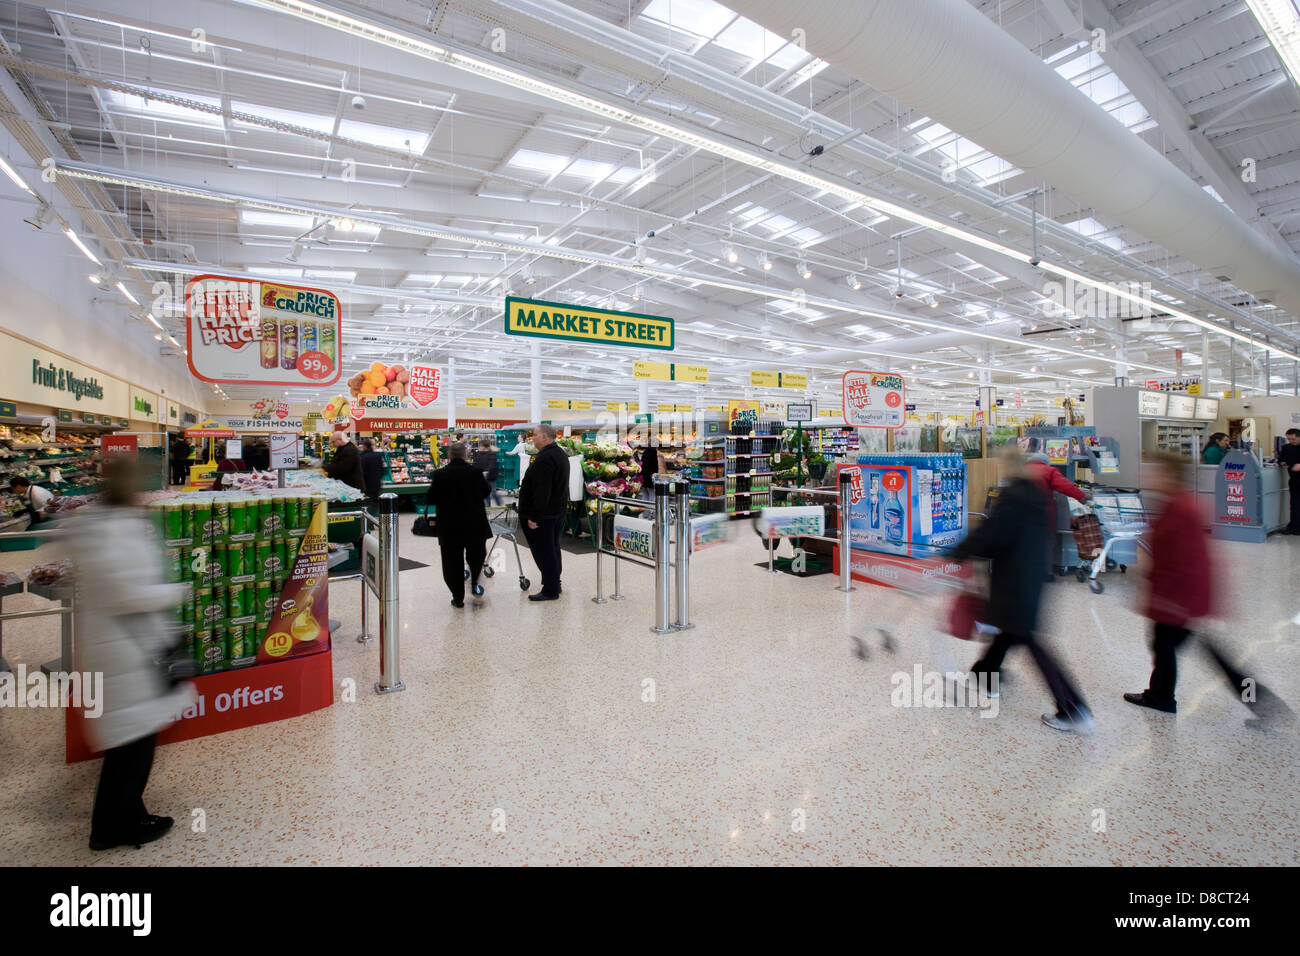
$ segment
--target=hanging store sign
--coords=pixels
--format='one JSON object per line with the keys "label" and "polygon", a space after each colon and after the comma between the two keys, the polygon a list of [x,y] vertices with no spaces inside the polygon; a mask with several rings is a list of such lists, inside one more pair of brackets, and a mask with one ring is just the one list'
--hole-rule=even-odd
{"label": "hanging store sign", "polygon": [[799,373],[760,371],[750,371],[750,384],[755,387],[772,388],[806,389],[808,385],[807,375]]}
{"label": "hanging store sign", "polygon": [[693,406],[686,404],[658,404],[656,408],[658,413],[688,413],[693,410]]}
{"label": "hanging store sign", "polygon": [[592,345],[617,346],[670,350],[675,346],[674,320],[670,318],[584,307],[508,296],[505,301],[505,329],[506,334],[585,342]]}
{"label": "hanging store sign", "polygon": [[209,418],[186,430],[186,437],[202,439],[207,438],[229,439],[238,437],[237,432],[233,429],[213,419]]}
{"label": "hanging store sign", "polygon": [[187,360],[192,373],[205,382],[272,385],[331,385],[341,378],[338,350],[341,334],[341,305],[337,297],[325,290],[203,274],[188,281],[185,291],[187,326]]}
{"label": "hanging store sign", "polygon": [[639,403],[635,402],[608,402],[606,407],[608,411],[615,412],[628,412],[630,413],[639,411]]}
{"label": "hanging store sign", "polygon": [[589,400],[547,400],[547,409],[566,410],[590,410],[593,403]]}
{"label": "hanging store sign", "polygon": [[161,406],[157,395],[138,388],[133,385],[130,389],[130,418],[140,421],[156,422],[160,420],[159,410]]}
{"label": "hanging store sign", "polygon": [[794,403],[787,404],[785,418],[786,422],[798,423],[811,421],[814,417],[813,412],[813,405],[810,403]]}
{"label": "hanging store sign", "polygon": [[407,392],[412,405],[417,408],[424,408],[437,400],[440,392],[441,377],[440,370],[432,366],[418,365],[412,365],[409,370],[409,380],[407,384]]}
{"label": "hanging store sign", "polygon": [[728,422],[748,424],[752,428],[757,425],[760,413],[760,405],[757,401],[741,400],[730,400],[727,409]]}
{"label": "hanging store sign", "polygon": [[14,403],[23,402],[52,407],[71,407],[77,410],[119,416],[127,411],[130,401],[130,388],[127,383],[12,335],[0,332],[0,393]]}
{"label": "hanging store sign", "polygon": [[512,398],[471,397],[466,399],[466,407],[484,407],[513,408],[516,404],[516,400]]}
{"label": "hanging store sign", "polygon": [[279,433],[283,432],[294,433],[305,431],[303,418],[252,417],[236,417],[220,416],[216,419],[230,430],[242,433]]}
{"label": "hanging store sign", "polygon": [[898,428],[905,422],[905,384],[903,378],[897,374],[860,371],[845,372],[842,381],[842,395],[845,424],[854,427]]}
{"label": "hanging store sign", "polygon": [[658,380],[697,383],[707,383],[709,379],[709,370],[707,366],[637,361],[634,365],[634,378],[644,380]]}

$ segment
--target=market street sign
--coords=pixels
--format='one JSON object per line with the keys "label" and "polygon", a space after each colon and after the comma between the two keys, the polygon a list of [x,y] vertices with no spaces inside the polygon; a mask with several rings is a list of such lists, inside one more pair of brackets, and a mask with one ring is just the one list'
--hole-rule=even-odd
{"label": "market street sign", "polygon": [[637,361],[634,365],[634,378],[644,380],[659,380],[698,383],[707,383],[709,379],[709,370],[707,366]]}
{"label": "market street sign", "polygon": [[671,350],[675,347],[674,320],[670,318],[591,308],[509,296],[505,300],[505,329],[506,334],[585,342],[594,345]]}

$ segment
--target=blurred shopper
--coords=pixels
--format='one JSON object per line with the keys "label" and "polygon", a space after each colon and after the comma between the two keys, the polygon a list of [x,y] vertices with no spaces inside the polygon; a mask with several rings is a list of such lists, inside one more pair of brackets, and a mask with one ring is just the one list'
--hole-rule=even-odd
{"label": "blurred shopper", "polygon": [[1208,465],[1218,465],[1229,450],[1228,437],[1226,433],[1216,432],[1211,435],[1206,446],[1201,455],[1201,463]]}
{"label": "blurred shopper", "polygon": [[1057,713],[1042,715],[1043,722],[1054,729],[1084,733],[1092,731],[1093,721],[1090,711],[1049,650],[1036,637],[1043,583],[1042,560],[1047,536],[1042,490],[1028,475],[1023,454],[1015,445],[1006,445],[1000,455],[1002,474],[1007,483],[1001,490],[986,521],[955,546],[951,554],[959,560],[974,557],[991,558],[991,576],[988,606],[983,622],[999,630],[984,654],[971,668],[978,680],[987,680],[990,691],[996,693],[993,675],[999,675],[1007,651],[1014,646],[1027,646],[1055,701]]}
{"label": "blurred shopper", "polygon": [[1027,457],[1027,474],[1043,491],[1046,499],[1045,512],[1047,540],[1048,567],[1046,577],[1047,582],[1056,580],[1052,568],[1057,541],[1057,514],[1055,494],[1059,493],[1076,501],[1085,502],[1089,500],[1090,496],[1051,465],[1047,455],[1036,450]]}
{"label": "blurred shopper", "polygon": [[373,441],[365,438],[361,443],[360,460],[365,493],[369,504],[376,505],[382,486],[382,481],[385,464],[384,456],[379,452],[375,450]]}
{"label": "blurred shopper", "polygon": [[246,460],[250,468],[263,471],[270,471],[270,456],[269,443],[263,439],[259,439],[252,445],[247,454]]}
{"label": "blurred shopper", "polygon": [[223,490],[226,474],[234,472],[244,472],[248,470],[247,463],[241,458],[231,458],[227,456],[225,444],[219,441],[216,445],[215,455],[217,464],[216,475],[210,490]]}
{"label": "blurred shopper", "polygon": [[184,484],[186,480],[186,474],[190,463],[189,458],[193,447],[183,433],[177,435],[170,449],[170,480],[172,484]]}
{"label": "blurred shopper", "polygon": [[1278,458],[1288,473],[1290,510],[1289,524],[1284,530],[1285,534],[1300,535],[1300,429],[1290,428],[1285,433],[1287,444],[1282,447]]}
{"label": "blurred shopper", "polygon": [[56,495],[51,492],[39,486],[32,484],[30,480],[21,476],[15,476],[10,481],[9,489],[11,493],[24,507],[24,511],[30,516],[32,525],[39,523],[47,518],[46,508]]}
{"label": "blurred shopper", "polygon": [[135,506],[138,483],[137,465],[127,456],[106,464],[106,483],[100,505],[73,516],[78,576],[77,670],[103,674],[103,714],[83,722],[91,745],[105,752],[93,809],[89,846],[93,850],[148,843],[163,836],[174,824],[171,817],[149,815],[142,798],[152,766],[157,733],[173,722],[177,714],[198,700],[191,682],[173,685],[162,662],[181,646],[168,632],[174,608],[186,598],[188,585],[165,583],[162,555],[149,517]]}
{"label": "blurred shopper", "polygon": [[325,463],[322,470],[329,477],[339,480],[364,493],[366,489],[359,451],[346,432],[336,431],[330,435],[330,442],[333,452],[329,461]]}
{"label": "blurred shopper", "polygon": [[485,594],[479,579],[485,558],[485,543],[491,532],[485,509],[485,502],[490,490],[486,476],[467,461],[468,447],[460,441],[450,444],[448,464],[433,474],[427,500],[436,510],[436,524],[440,547],[443,577],[452,595],[452,605],[457,608],[464,607],[465,585],[464,567],[469,564],[471,589],[476,599]]}
{"label": "blurred shopper", "polygon": [[[1127,702],[1170,714],[1176,713],[1177,649],[1191,637],[1194,622],[1215,612],[1220,601],[1216,583],[1219,579],[1212,565],[1209,534],[1190,484],[1191,469],[1188,460],[1166,452],[1154,457],[1154,483],[1151,489],[1161,502],[1149,536],[1151,567],[1147,580],[1143,614],[1153,621],[1153,668],[1146,691],[1122,695]],[[1245,676],[1229,661],[1225,650],[1203,634],[1199,640],[1224,676],[1233,693],[1256,714],[1250,723],[1260,725],[1265,718],[1276,718],[1291,711],[1258,680]]]}
{"label": "blurred shopper", "polygon": [[647,444],[645,448],[641,450],[641,465],[640,476],[643,490],[649,490],[653,496],[653,476],[660,471],[660,466],[658,449],[652,444]]}
{"label": "blurred shopper", "polygon": [[518,505],[526,539],[542,577],[541,592],[529,596],[530,601],[557,600],[562,590],[561,584],[562,564],[560,543],[569,496],[569,461],[563,450],[555,443],[556,429],[550,424],[540,424],[533,431],[533,443],[538,452],[524,474],[519,492]]}
{"label": "blurred shopper", "polygon": [[490,488],[490,496],[493,505],[499,505],[501,500],[496,484],[499,477],[499,467],[497,451],[489,438],[484,437],[479,440],[477,449],[473,456],[473,466],[484,474]]}

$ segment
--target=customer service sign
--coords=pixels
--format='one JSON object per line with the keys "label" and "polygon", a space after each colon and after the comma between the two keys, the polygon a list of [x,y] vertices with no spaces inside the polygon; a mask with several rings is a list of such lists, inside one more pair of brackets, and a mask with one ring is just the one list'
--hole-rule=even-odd
{"label": "customer service sign", "polygon": [[506,334],[582,342],[602,346],[623,346],[647,349],[673,350],[675,343],[674,322],[671,318],[591,308],[508,296],[505,301],[505,329]]}
{"label": "customer service sign", "polygon": [[326,290],[203,274],[187,282],[185,295],[189,368],[196,377],[207,382],[270,385],[331,385],[340,379],[341,305],[336,296]]}

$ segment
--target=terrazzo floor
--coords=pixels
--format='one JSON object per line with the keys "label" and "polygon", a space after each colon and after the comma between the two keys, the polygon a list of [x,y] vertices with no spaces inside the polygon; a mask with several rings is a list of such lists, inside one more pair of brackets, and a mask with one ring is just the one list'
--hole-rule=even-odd
{"label": "terrazzo floor", "polygon": [[[892,707],[892,674],[973,660],[974,646],[933,634],[941,603],[864,585],[845,597],[829,575],[803,580],[754,567],[765,555],[751,530],[738,524],[732,542],[697,555],[692,564],[693,630],[652,635],[652,571],[633,566],[624,573],[626,601],[594,604],[595,557],[565,554],[565,594],[557,603],[527,603],[508,552],[481,608],[452,609],[440,578],[434,540],[413,537],[403,516],[402,553],[431,566],[401,573],[403,693],[375,695],[379,647],[358,644],[358,584],[348,581],[330,593],[330,616],[344,621],[333,648],[335,683],[354,677],[359,699],[287,721],[160,748],[146,798],[151,811],[186,821],[201,807],[207,832],[181,826],[155,845],[93,854],[85,846],[98,762],[65,766],[60,712],[0,709],[0,865],[362,864],[1110,864],[1275,865],[1300,863],[1300,733],[1289,723],[1259,731],[1197,653],[1183,654],[1177,718],[1132,707],[1119,695],[1144,688],[1149,669],[1145,622],[1135,614],[1136,575],[1109,575],[1103,596],[1071,580],[1049,585],[1044,627],[1094,708],[1097,728],[1087,739],[1055,732],[1038,721],[1051,702],[1027,659],[1012,655],[995,719],[973,709]],[[1220,545],[1218,554],[1236,604],[1220,634],[1260,678],[1300,711],[1300,539],[1273,536],[1265,545]],[[33,668],[58,653],[57,625],[52,618],[4,625],[4,654]],[[18,570],[59,557],[58,544],[0,556],[0,568]],[[47,606],[35,596],[5,598],[5,611]],[[884,623],[896,634],[893,652],[884,650],[873,626]],[[853,654],[853,635],[871,648],[866,661]],[[525,574],[539,576],[524,550]]]}

